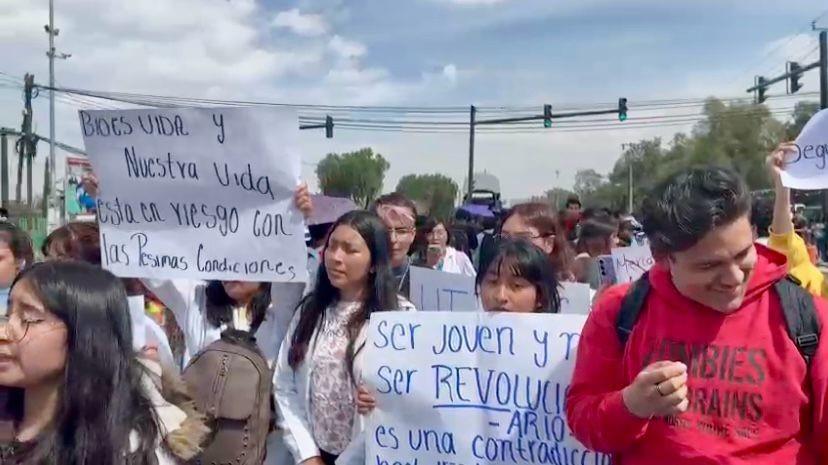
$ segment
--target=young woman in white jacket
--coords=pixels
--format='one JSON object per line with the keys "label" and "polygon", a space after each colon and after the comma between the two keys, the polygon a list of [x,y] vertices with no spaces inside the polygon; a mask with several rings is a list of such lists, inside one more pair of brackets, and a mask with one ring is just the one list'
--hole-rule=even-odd
{"label": "young woman in white jacket", "polygon": [[316,289],[304,299],[291,325],[280,352],[274,380],[280,425],[285,435],[285,441],[296,462],[308,465],[332,465],[362,430],[363,424],[356,410],[356,392],[362,378],[363,362],[362,358],[368,320],[373,312],[392,310],[412,310],[413,306],[398,295],[390,264],[390,246],[386,227],[374,213],[355,211],[343,215],[333,226],[324,251],[324,260],[318,271]]}

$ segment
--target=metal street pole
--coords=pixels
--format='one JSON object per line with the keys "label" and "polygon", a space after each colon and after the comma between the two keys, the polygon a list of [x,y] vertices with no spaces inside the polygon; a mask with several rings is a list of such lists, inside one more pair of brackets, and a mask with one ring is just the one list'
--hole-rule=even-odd
{"label": "metal street pole", "polygon": [[828,30],[822,30],[819,35],[820,47],[820,96],[821,108],[824,109],[828,108]]}
{"label": "metal street pole", "polygon": [[47,222],[48,220],[48,206],[55,197],[54,189],[56,160],[54,139],[56,139],[55,130],[55,85],[54,66],[55,52],[54,39],[56,32],[54,26],[54,5],[53,0],[49,0],[49,25],[48,29],[49,41],[49,50],[47,54],[49,58],[49,81],[51,89],[49,93],[50,123],[50,134],[48,171],[47,178],[50,183],[43,185],[49,190],[44,193],[44,202],[47,206]]}
{"label": "metal street pole", "polygon": [[472,198],[474,169],[474,151],[475,137],[476,115],[476,108],[473,104],[470,108],[470,118],[469,129],[470,133],[469,140],[469,151],[468,174],[467,197],[466,202],[470,202]]}
{"label": "metal street pole", "polygon": [[628,172],[629,176],[628,185],[628,214],[632,215],[633,213],[633,169],[631,153],[628,152]]}

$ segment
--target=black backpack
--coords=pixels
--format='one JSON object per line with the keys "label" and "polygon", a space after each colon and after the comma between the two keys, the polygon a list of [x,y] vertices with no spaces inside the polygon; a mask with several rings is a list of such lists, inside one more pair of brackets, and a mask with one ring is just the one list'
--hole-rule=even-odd
{"label": "black backpack", "polygon": [[[773,285],[780,299],[789,335],[808,365],[816,352],[819,342],[820,324],[816,311],[812,295],[802,288],[796,278],[789,276],[778,281]],[[625,345],[636,323],[650,289],[650,283],[648,273],[644,273],[638,280],[634,282],[622,301],[621,308],[616,323],[616,330],[620,342]]]}

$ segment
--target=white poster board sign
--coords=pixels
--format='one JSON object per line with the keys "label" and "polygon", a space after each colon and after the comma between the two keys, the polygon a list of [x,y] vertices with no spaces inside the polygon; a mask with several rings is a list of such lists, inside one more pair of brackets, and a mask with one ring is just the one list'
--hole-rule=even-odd
{"label": "white poster board sign", "polygon": [[588,315],[591,309],[591,290],[589,284],[573,282],[560,282],[559,294],[561,304],[560,313],[565,314],[573,314]]}
{"label": "white poster board sign", "polygon": [[[411,464],[477,464],[506,465],[538,463],[559,464],[571,463],[610,464],[610,456],[587,450],[573,438],[566,422],[564,404],[572,373],[580,332],[586,317],[581,315],[431,312],[384,312],[372,314],[366,348],[366,380],[376,391],[377,407],[366,421],[366,464],[376,465]],[[538,460],[525,460],[530,454]]]}
{"label": "white poster board sign", "polygon": [[97,201],[97,212],[101,230],[102,265],[119,276],[158,278],[184,278],[255,281],[307,281],[303,218],[292,202],[294,191],[299,182],[300,164],[296,141],[298,132],[297,115],[293,110],[257,108],[181,108],[140,110],[80,111],[80,124],[87,152],[99,180],[100,191]]}
{"label": "white poster board sign", "polygon": [[822,110],[812,117],[802,130],[795,142],[796,152],[787,157],[785,169],[782,173],[781,178],[784,186],[796,189],[819,189],[828,188],[828,168],[825,163],[828,156],[828,110]]}
{"label": "white poster board sign", "polygon": [[625,247],[612,249],[611,253],[615,267],[615,275],[617,283],[624,283],[631,282],[636,280],[653,266],[655,262],[652,256],[650,248],[646,246],[636,246],[634,247]]}
{"label": "white poster board sign", "polygon": [[450,273],[419,267],[410,267],[410,295],[411,301],[419,311],[477,311],[479,307],[475,289],[475,279],[465,275]]}

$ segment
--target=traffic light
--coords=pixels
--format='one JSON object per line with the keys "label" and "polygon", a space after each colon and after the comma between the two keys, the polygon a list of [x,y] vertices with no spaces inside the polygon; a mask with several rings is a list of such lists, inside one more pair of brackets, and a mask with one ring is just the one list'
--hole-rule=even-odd
{"label": "traffic light", "polygon": [[789,94],[794,94],[803,87],[799,80],[802,75],[801,66],[796,62],[789,62],[790,83],[789,90]]}
{"label": "traffic light", "polygon": [[333,122],[333,118],[329,115],[326,116],[325,125],[325,130],[326,138],[331,139],[329,138],[333,138],[333,129],[334,125]]}
{"label": "traffic light", "polygon": [[552,106],[549,104],[544,104],[544,118],[543,123],[545,128],[551,128],[552,126]]}
{"label": "traffic light", "polygon": [[761,104],[765,102],[767,98],[765,94],[766,88],[766,79],[760,75],[757,79],[757,104]]}
{"label": "traffic light", "polygon": [[626,121],[628,108],[627,105],[627,98],[619,98],[618,103],[618,118],[620,122]]}

